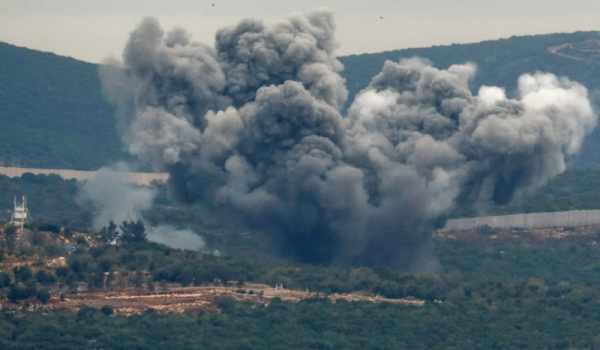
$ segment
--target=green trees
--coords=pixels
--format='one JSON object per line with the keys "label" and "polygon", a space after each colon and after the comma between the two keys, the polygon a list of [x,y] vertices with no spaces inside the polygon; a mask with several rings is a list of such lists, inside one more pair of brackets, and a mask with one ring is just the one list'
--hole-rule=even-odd
{"label": "green trees", "polygon": [[76,291],[78,286],[78,280],[77,275],[71,272],[65,278],[64,283],[67,288],[72,292]]}
{"label": "green trees", "polygon": [[0,313],[0,340],[5,349],[51,348],[53,343],[60,344],[60,348],[85,348],[91,343],[98,348],[186,349],[191,348],[214,349],[287,349],[291,350],[318,349],[432,349],[436,350],[487,349],[597,349],[600,305],[592,302],[581,309],[567,303],[552,305],[552,299],[540,307],[539,303],[518,305],[507,302],[486,306],[474,301],[459,303],[429,303],[421,307],[402,305],[344,302],[333,303],[320,298],[293,303],[274,299],[268,307],[260,307],[219,297],[213,304],[223,311],[219,313],[210,312],[184,315],[149,312],[130,317],[115,315],[111,306],[104,306],[99,310],[85,306],[76,315],[45,311],[46,315],[37,312],[27,313]]}
{"label": "green trees", "polygon": [[[319,292],[321,296],[295,303],[273,299],[268,307],[237,302],[229,298],[217,298],[210,307],[221,311],[182,315],[153,312],[126,318],[118,315],[119,310],[84,308],[76,315],[49,312],[45,315],[18,311],[13,314],[0,312],[0,340],[2,348],[49,348],[58,341],[61,348],[86,348],[91,340],[96,348],[124,348],[165,349],[173,348],[264,349],[516,349],[557,348],[592,349],[599,343],[600,315],[599,289],[600,281],[600,249],[587,237],[572,241],[524,243],[509,240],[437,241],[442,273],[404,273],[391,268],[346,268],[317,266],[279,262],[257,262],[171,249],[154,243],[134,243],[145,231],[142,224],[130,221],[123,224],[129,231],[131,240],[122,246],[83,247],[67,256],[68,266],[55,269],[54,275],[41,265],[14,268],[15,281],[11,281],[11,273],[0,273],[0,294],[16,302],[31,298],[46,302],[52,279],[74,291],[80,283],[86,282],[89,288],[97,288],[148,287],[154,282],[174,282],[197,285],[219,281],[278,284],[284,283],[286,288],[303,289]],[[427,301],[422,307],[384,303],[329,301],[322,297],[333,292],[359,292],[397,298],[416,297]],[[255,295],[247,285],[246,291]]]}
{"label": "green trees", "polygon": [[14,284],[9,286],[9,292],[7,296],[8,299],[13,302],[29,298],[35,295],[36,289],[30,285],[26,286],[22,285],[18,285]]}
{"label": "green trees", "polygon": [[104,272],[101,268],[97,268],[92,272],[91,272],[86,275],[86,279],[88,283],[88,289],[92,290],[93,289],[100,289],[104,287],[105,276]]}
{"label": "green trees", "polygon": [[146,242],[146,235],[145,228],[143,222],[139,220],[135,222],[133,220],[128,222],[124,221],[120,226],[121,232],[122,230],[121,237],[122,241],[127,244],[130,243],[141,243]]}
{"label": "green trees", "polygon": [[32,235],[30,241],[30,243],[34,246],[38,246],[36,247],[43,246],[45,242],[45,238],[43,234],[40,232],[36,230],[32,233]]}
{"label": "green trees", "polygon": [[32,279],[33,275],[32,270],[27,266],[21,266],[23,267],[19,267],[13,268],[13,273],[15,277],[17,283],[26,283],[30,280]]}
{"label": "green trees", "polygon": [[43,270],[39,270],[35,275],[35,278],[39,284],[53,284],[56,282],[56,278],[52,274],[47,272]]}
{"label": "green trees", "polygon": [[111,306],[105,305],[100,310],[102,313],[108,316],[112,315],[114,312],[113,308]]}
{"label": "green trees", "polygon": [[[103,99],[98,73],[98,66],[69,58],[13,46],[5,43],[0,43],[0,53],[3,63],[0,69],[1,82],[0,87],[0,99],[4,103],[0,115],[0,121],[5,125],[11,125],[0,130],[0,162],[5,165],[18,165],[25,167],[84,169],[95,170],[120,158],[124,154],[121,150],[119,137],[114,126],[114,109]],[[20,142],[26,134],[29,142]]]}
{"label": "green trees", "polygon": [[9,254],[13,254],[15,250],[16,246],[16,241],[17,229],[14,225],[9,225],[5,228],[4,233],[6,241],[6,245],[7,251]]}
{"label": "green trees", "polygon": [[40,287],[39,288],[33,280],[25,284],[11,284],[9,287],[9,292],[7,297],[10,301],[15,302],[33,297],[37,298],[41,302],[44,304],[50,299],[50,294],[48,290]]}
{"label": "green trees", "polygon": [[130,280],[130,284],[131,282],[135,288],[141,288],[144,282],[144,276],[142,272],[140,271],[136,271],[133,275]]}
{"label": "green trees", "polygon": [[116,238],[117,234],[117,227],[113,221],[111,220],[109,223],[109,225],[102,228],[99,233],[101,237],[102,242],[106,243],[107,242],[111,242]]}
{"label": "green trees", "polygon": [[42,304],[46,304],[46,303],[50,298],[50,294],[48,290],[46,289],[41,288],[37,288],[36,291],[35,296]]}
{"label": "green trees", "polygon": [[0,288],[8,287],[11,283],[11,279],[10,275],[6,272],[0,272]]}

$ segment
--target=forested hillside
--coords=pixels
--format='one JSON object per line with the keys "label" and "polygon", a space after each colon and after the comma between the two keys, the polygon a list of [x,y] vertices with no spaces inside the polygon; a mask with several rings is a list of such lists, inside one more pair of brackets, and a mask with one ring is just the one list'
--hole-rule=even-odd
{"label": "forested hillside", "polygon": [[[15,229],[6,228],[0,235],[0,302],[0,349],[11,349],[273,349],[600,349],[600,288],[598,232],[543,239],[525,231],[512,236],[489,236],[484,230],[468,238],[436,236],[435,241],[439,267],[434,273],[407,273],[384,267],[330,267],[282,262],[258,262],[178,250],[131,237],[119,246],[103,244],[110,229],[91,235],[65,230],[76,248],[68,254],[56,230],[47,231],[33,226],[28,239],[16,239]],[[192,297],[203,301],[203,308],[196,311],[176,312],[150,306],[128,317],[135,296],[146,295],[149,299],[166,301],[175,298],[173,292],[197,291],[230,286],[235,292],[211,299],[199,292]],[[293,302],[276,297],[264,303],[259,291],[257,299],[244,299],[244,295],[253,295],[256,286],[282,284],[289,290],[314,292],[314,296]],[[337,293],[421,301],[413,304],[388,302],[330,300]],[[61,256],[65,263],[53,265]]]}
{"label": "forested hillside", "polygon": [[69,58],[0,43],[0,159],[0,164],[27,167],[86,169],[96,169],[119,158],[121,154],[121,143],[116,133],[112,107],[106,103],[102,95],[96,65]]}
{"label": "forested hillside", "polygon": [[[83,169],[96,169],[123,156],[120,141],[114,126],[113,108],[103,99],[96,65],[69,58],[0,43],[0,124],[0,164],[34,167]],[[437,67],[444,68],[456,63],[475,62],[479,70],[472,84],[472,90],[476,91],[481,85],[495,85],[505,87],[509,95],[514,94],[518,76],[526,72],[546,71],[581,82],[596,96],[594,90],[600,88],[600,61],[594,56],[578,57],[576,52],[579,47],[566,47],[561,51],[549,52],[549,48],[569,43],[594,42],[599,37],[597,32],[580,32],[569,34],[555,34],[519,37],[478,43],[401,50],[372,54],[355,55],[339,58],[345,66],[344,75],[350,94],[349,104],[355,94],[366,86],[374,75],[380,71],[385,60],[395,60],[417,56],[427,58]],[[600,165],[600,133],[596,132],[586,143],[582,154],[570,162],[579,166]],[[589,44],[585,44],[580,52],[589,52]]]}
{"label": "forested hillside", "polygon": [[453,64],[459,64],[470,62],[477,64],[477,74],[472,85],[472,91],[476,92],[481,85],[491,85],[505,87],[509,93],[515,90],[518,77],[524,73],[532,73],[536,71],[550,72],[580,82],[590,89],[596,89],[600,87],[600,66],[597,60],[584,60],[572,59],[551,53],[548,48],[567,43],[576,43],[588,40],[600,39],[600,32],[577,32],[568,34],[554,34],[516,37],[470,44],[456,44],[448,46],[436,46],[428,48],[419,48],[399,50],[371,54],[353,55],[339,58],[345,67],[344,75],[346,79],[351,98],[368,84],[373,76],[379,73],[383,64],[387,60],[397,61],[404,58],[410,58],[416,56],[426,58],[439,68],[446,68]]}

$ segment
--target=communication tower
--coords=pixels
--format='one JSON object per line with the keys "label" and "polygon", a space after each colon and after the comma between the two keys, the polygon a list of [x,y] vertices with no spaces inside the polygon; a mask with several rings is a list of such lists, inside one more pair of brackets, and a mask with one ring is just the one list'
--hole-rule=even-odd
{"label": "communication tower", "polygon": [[11,219],[10,224],[20,228],[20,233],[22,233],[26,223],[30,223],[32,220],[31,216],[27,207],[27,200],[26,196],[22,196],[22,204],[18,205],[16,196],[14,199],[14,210]]}

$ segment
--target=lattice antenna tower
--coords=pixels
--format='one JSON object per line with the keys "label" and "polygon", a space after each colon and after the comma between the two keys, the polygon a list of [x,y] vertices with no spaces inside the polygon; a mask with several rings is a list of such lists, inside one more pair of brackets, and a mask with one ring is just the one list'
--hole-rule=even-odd
{"label": "lattice antenna tower", "polygon": [[16,195],[14,198],[14,210],[11,219],[10,224],[20,228],[20,233],[22,233],[26,223],[31,223],[32,219],[31,215],[27,207],[27,200],[26,196],[22,196],[22,204],[18,205]]}

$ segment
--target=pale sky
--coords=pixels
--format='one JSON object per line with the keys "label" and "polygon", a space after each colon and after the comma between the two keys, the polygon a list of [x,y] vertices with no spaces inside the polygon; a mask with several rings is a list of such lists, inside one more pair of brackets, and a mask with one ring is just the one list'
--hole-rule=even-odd
{"label": "pale sky", "polygon": [[99,62],[110,55],[120,57],[129,33],[144,16],[150,15],[159,18],[164,29],[180,26],[186,28],[196,41],[213,44],[215,31],[222,27],[234,24],[241,19],[249,17],[262,19],[268,23],[275,22],[290,13],[307,11],[320,7],[327,7],[335,12],[338,26],[337,37],[341,45],[337,54],[342,55],[391,50],[404,48],[474,42],[520,35],[596,30],[600,30],[600,1],[596,0],[424,0],[321,0],[115,0],[0,0],[0,41],[92,62]]}

